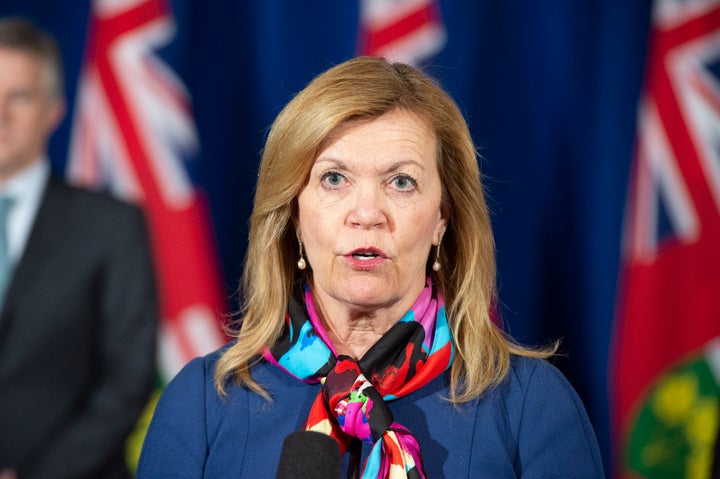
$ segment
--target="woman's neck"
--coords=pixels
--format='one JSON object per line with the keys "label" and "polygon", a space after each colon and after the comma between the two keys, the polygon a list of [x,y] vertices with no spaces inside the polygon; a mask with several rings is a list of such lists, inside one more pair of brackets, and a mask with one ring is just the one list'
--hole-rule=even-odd
{"label": "woman's neck", "polygon": [[394,326],[405,313],[410,309],[417,298],[417,295],[408,295],[386,305],[351,305],[326,296],[320,291],[313,291],[313,302],[317,313],[338,355],[345,355],[357,360],[363,357],[368,350],[390,329]]}
{"label": "woman's neck", "polygon": [[360,359],[387,331],[392,325],[385,321],[376,318],[365,316],[355,318],[349,317],[339,321],[336,319],[329,321],[323,318],[323,323],[336,351],[338,355],[344,355],[349,356],[356,360]]}

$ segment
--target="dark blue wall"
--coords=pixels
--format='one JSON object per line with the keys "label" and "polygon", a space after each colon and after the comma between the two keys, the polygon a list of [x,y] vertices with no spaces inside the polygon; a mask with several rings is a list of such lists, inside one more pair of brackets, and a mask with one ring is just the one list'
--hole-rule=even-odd
{"label": "dark blue wall", "polygon": [[[500,295],[507,329],[522,343],[544,343],[561,337],[563,354],[556,361],[583,397],[599,436],[607,462],[609,455],[607,390],[606,381],[626,184],[632,151],[636,105],[642,75],[651,0],[544,1],[530,0],[443,1],[441,7],[448,34],[447,46],[427,68],[449,90],[466,115],[483,157],[481,164],[490,198],[497,241]],[[267,128],[286,101],[320,71],[355,54],[358,11],[353,2],[277,0],[248,1],[218,0],[211,2],[176,0],[172,2],[179,26],[176,41],[161,52],[185,81],[192,96],[203,151],[188,167],[209,199],[228,292],[234,290],[241,269],[259,155]],[[52,0],[2,0],[0,14],[26,14],[57,35],[66,54],[67,92],[72,106],[82,54],[89,2],[75,0],[70,5]],[[63,171],[67,146],[69,119],[52,140],[51,155],[56,170]]]}

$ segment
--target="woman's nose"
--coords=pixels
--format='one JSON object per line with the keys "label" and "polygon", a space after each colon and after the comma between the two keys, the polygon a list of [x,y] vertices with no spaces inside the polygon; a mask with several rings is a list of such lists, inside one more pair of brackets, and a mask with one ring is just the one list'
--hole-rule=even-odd
{"label": "woman's nose", "polygon": [[386,208],[386,199],[382,188],[368,185],[356,185],[350,199],[351,203],[347,219],[349,226],[366,229],[377,228],[387,225],[388,220]]}

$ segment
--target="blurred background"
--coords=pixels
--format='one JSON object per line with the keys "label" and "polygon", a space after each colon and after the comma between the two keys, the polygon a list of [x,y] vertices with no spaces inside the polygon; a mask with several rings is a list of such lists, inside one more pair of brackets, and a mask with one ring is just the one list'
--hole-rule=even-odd
{"label": "blurred background", "polygon": [[[425,10],[418,22],[430,22],[439,33],[417,63],[452,95],[466,117],[479,150],[496,236],[502,322],[511,335],[524,344],[545,344],[561,338],[561,354],[554,360],[582,397],[599,438],[608,476],[611,468],[613,378],[617,367],[619,293],[627,293],[620,281],[623,228],[635,148],[639,100],[649,56],[652,0],[563,0],[391,1],[380,2],[392,13],[415,3]],[[209,235],[208,262],[215,262],[228,312],[236,306],[235,290],[240,277],[259,158],[268,127],[285,103],[320,71],[367,50],[364,37],[371,29],[363,2],[319,0],[299,2],[295,0],[176,0],[150,3],[174,30],[161,40],[153,40],[145,53],[171,69],[188,94],[182,100],[196,126],[198,149],[184,155],[184,168],[204,210]],[[90,1],[1,0],[0,14],[26,15],[56,35],[64,51],[69,115],[51,142],[51,162],[59,175],[66,173],[83,67],[91,64],[88,39],[99,37],[98,23],[94,24]],[[105,2],[107,16],[149,2],[116,0]],[[716,9],[717,1],[661,1],[668,8],[682,4]],[[121,88],[127,93],[145,80],[128,73]],[[126,18],[122,27],[127,33],[136,27]],[[678,354],[683,355],[699,345],[697,340]],[[714,436],[715,423],[707,423],[707,434]],[[384,36],[398,31],[386,27]]]}

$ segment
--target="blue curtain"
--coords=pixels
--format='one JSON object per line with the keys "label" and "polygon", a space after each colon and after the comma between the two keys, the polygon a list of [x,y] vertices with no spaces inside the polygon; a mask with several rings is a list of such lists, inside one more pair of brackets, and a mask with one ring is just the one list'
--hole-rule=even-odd
{"label": "blue curtain", "polygon": [[[450,92],[464,112],[482,156],[481,165],[491,205],[498,252],[500,298],[505,326],[521,343],[542,344],[562,338],[562,355],[555,360],[581,395],[594,423],[609,471],[610,446],[606,375],[612,342],[612,326],[626,186],[633,145],[637,100],[642,78],[651,0],[544,1],[530,0],[441,0],[441,12],[449,36],[445,49],[428,63],[427,70]],[[355,55],[358,9],[354,2],[277,0],[199,2],[188,0],[171,1],[178,25],[176,40],[160,52],[182,77],[191,93],[202,149],[188,168],[209,199],[228,295],[234,291],[241,271],[258,162],[266,130],[283,105],[318,72]],[[57,35],[64,50],[70,114],[52,140],[50,152],[54,168],[62,174],[66,157],[72,108],[83,49],[89,2],[76,0],[70,7],[52,0],[2,0],[0,14],[20,14],[28,16]]]}

